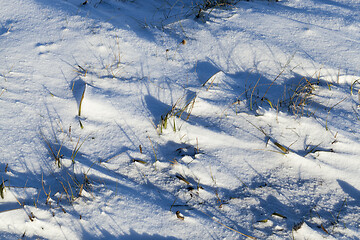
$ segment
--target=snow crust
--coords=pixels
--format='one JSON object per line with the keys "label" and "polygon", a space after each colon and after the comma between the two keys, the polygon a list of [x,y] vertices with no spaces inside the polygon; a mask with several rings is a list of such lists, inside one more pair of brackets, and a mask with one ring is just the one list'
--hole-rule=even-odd
{"label": "snow crust", "polygon": [[219,6],[206,7],[204,1],[126,0],[2,0],[0,4],[0,169],[2,183],[0,187],[0,239],[283,239],[360,239],[360,234],[360,94],[360,2],[356,0],[328,0],[238,1]]}

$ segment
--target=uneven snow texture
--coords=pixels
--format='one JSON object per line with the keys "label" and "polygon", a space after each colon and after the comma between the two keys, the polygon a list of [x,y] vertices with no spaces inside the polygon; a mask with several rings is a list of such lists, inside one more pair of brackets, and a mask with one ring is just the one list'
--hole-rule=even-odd
{"label": "uneven snow texture", "polygon": [[0,239],[272,239],[360,239],[360,133],[359,122],[360,2],[356,0],[332,0],[234,1],[209,7],[202,0],[121,0],[0,0],[0,171],[2,183],[0,187]]}

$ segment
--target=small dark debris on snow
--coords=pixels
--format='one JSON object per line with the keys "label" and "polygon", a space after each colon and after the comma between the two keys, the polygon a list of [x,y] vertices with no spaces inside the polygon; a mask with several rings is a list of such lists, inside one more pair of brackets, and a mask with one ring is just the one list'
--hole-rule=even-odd
{"label": "small dark debris on snow", "polygon": [[176,215],[178,219],[183,220],[184,220],[184,216],[179,212],[181,211],[176,211]]}

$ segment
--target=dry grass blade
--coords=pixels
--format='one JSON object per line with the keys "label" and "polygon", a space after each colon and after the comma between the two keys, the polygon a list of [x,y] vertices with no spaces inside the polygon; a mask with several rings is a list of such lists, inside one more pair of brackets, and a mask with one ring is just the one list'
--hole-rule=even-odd
{"label": "dry grass blade", "polygon": [[44,185],[43,174],[42,175],[41,181],[42,183],[42,187],[44,192],[47,197],[46,202],[46,204],[49,202],[51,190],[50,191],[50,186],[49,189],[49,193],[46,192]]}
{"label": "dry grass blade", "polygon": [[281,214],[275,212],[271,215],[274,216],[279,217],[285,219],[287,219],[287,217]]}
{"label": "dry grass blade", "polygon": [[62,185],[63,189],[66,194],[67,198],[68,198],[69,202],[71,202],[71,198],[66,187],[64,186],[63,182],[59,180],[60,184]]}
{"label": "dry grass blade", "polygon": [[266,98],[263,99],[268,102],[271,108],[274,109],[272,102],[270,100]]}
{"label": "dry grass blade", "polygon": [[61,155],[60,152],[63,145],[64,141],[62,142],[58,151],[56,150],[55,146],[52,147],[49,141],[40,130],[40,134],[45,142],[48,148],[48,150],[51,156],[54,158],[55,162],[58,166],[60,169],[61,165],[60,159]]}
{"label": "dry grass blade", "polygon": [[83,189],[84,185],[85,184],[81,184],[79,192],[79,194],[77,195],[81,196],[82,194]]}
{"label": "dry grass blade", "polygon": [[1,93],[0,94],[1,97],[2,95],[6,90],[7,89],[2,89]]}
{"label": "dry grass blade", "polygon": [[180,180],[184,182],[188,185],[190,185],[190,182],[183,177],[182,175],[178,174],[176,174],[176,177]]}
{"label": "dry grass blade", "polygon": [[[161,118],[160,122],[157,126],[156,129],[160,132],[158,133],[162,135],[163,129],[167,129],[168,123],[168,122],[171,117],[176,117],[181,118],[183,113],[185,112],[187,113],[186,120],[187,121],[188,121],[191,115],[192,111],[194,107],[197,96],[197,94],[194,94],[190,99],[186,100],[183,106],[182,107],[178,107],[182,101],[183,101],[186,96],[184,96],[178,99],[174,105],[173,105],[171,110],[166,113],[166,114],[161,116]],[[172,126],[174,132],[176,132],[176,123],[175,118],[174,119]]]}
{"label": "dry grass blade", "polygon": [[195,101],[197,97],[197,95],[195,95],[195,96],[186,102],[185,104],[181,109],[176,112],[174,111],[175,109],[174,107],[171,115],[174,116],[176,116],[180,118],[181,118],[182,115],[189,107],[191,105],[189,112],[188,110],[188,115],[186,119],[187,120],[188,120],[190,116],[195,103]]}
{"label": "dry grass blade", "polygon": [[149,136],[148,137],[148,138],[151,144],[155,158],[155,163],[158,161],[156,152],[153,144]]}
{"label": "dry grass blade", "polygon": [[[311,153],[317,152],[319,150],[315,150],[322,144],[320,142],[318,145],[314,146],[308,151],[307,152],[304,156],[306,156]],[[329,151],[331,151],[330,149]]]}
{"label": "dry grass blade", "polygon": [[335,107],[347,99],[349,97],[346,97],[340,101],[329,108],[328,113],[326,118],[326,122],[325,126],[326,130],[330,130],[328,128],[328,118],[330,114],[330,111]]}
{"label": "dry grass blade", "polygon": [[76,71],[77,73],[85,75],[84,76],[85,78],[87,74],[87,70],[86,70],[82,67],[79,65],[76,66],[80,69],[77,69]]}
{"label": "dry grass blade", "polygon": [[252,101],[253,95],[256,88],[260,80],[260,79],[259,77],[251,93],[250,98],[250,108],[251,112],[253,110],[252,103],[253,105]]}
{"label": "dry grass blade", "polygon": [[213,217],[212,217],[208,214],[202,211],[201,212],[210,218],[215,222],[230,230],[235,232],[241,235],[251,239],[255,239],[253,240],[258,239],[254,237],[243,233],[232,228],[222,223]]}
{"label": "dry grass blade", "polygon": [[286,69],[290,64],[296,53],[294,53],[289,59],[284,66],[282,70],[275,78],[270,84],[264,94],[262,98],[261,99],[262,101],[266,99],[265,98],[269,90],[272,86],[285,71]]}
{"label": "dry grass blade", "polygon": [[188,111],[188,115],[186,119],[186,121],[188,121],[191,115],[192,111],[193,110],[196,99],[197,96],[195,96],[191,101],[191,106],[189,106],[190,108]]}
{"label": "dry grass blade", "polygon": [[81,110],[82,102],[84,98],[86,88],[86,84],[85,83],[84,88],[79,104],[79,107],[78,116],[81,116]]}
{"label": "dry grass blade", "polygon": [[3,180],[0,186],[0,195],[3,200],[4,198],[4,193],[5,187],[5,183]]}
{"label": "dry grass blade", "polygon": [[136,159],[132,159],[133,162],[137,162],[145,165],[146,163],[147,165],[147,162],[142,160]]}
{"label": "dry grass blade", "polygon": [[265,92],[262,98],[260,99],[263,100],[264,100],[266,95],[267,95],[267,93],[271,87],[280,76],[284,73],[285,69],[285,67],[277,76],[271,83]]}
{"label": "dry grass blade", "polygon": [[82,146],[89,136],[89,134],[82,142],[79,146],[80,138],[80,136],[75,147],[72,152],[72,154],[71,159],[74,164],[75,162],[75,158],[78,152]]}
{"label": "dry grass blade", "polygon": [[246,118],[246,121],[256,128],[258,130],[265,135],[267,143],[269,141],[270,141],[282,151],[282,153],[287,154],[289,153],[289,148],[284,147],[284,146],[279,143],[273,138],[266,133],[262,128],[258,127],[254,124],[248,120]]}
{"label": "dry grass blade", "polygon": [[202,86],[204,87],[208,81],[209,82],[211,80],[212,80],[210,85],[207,90],[209,89],[216,77],[216,75],[220,72],[222,71],[219,71],[214,74],[203,83]]}
{"label": "dry grass blade", "polygon": [[276,145],[280,150],[281,148],[281,152],[282,150],[284,154],[288,154],[289,152],[289,150],[282,145],[277,142],[273,141],[275,142],[273,142],[275,146]]}
{"label": "dry grass blade", "polygon": [[327,231],[323,225],[324,224],[321,224],[321,228],[325,233],[329,234],[329,232]]}
{"label": "dry grass blade", "polygon": [[[303,113],[305,105],[306,106],[308,102],[308,101],[313,94],[313,91],[316,89],[313,87],[313,83],[312,83],[305,77],[303,77],[293,92],[293,93],[289,100],[289,107],[293,112],[294,116],[300,113]],[[305,83],[301,83],[304,79]]]}
{"label": "dry grass blade", "polygon": [[214,80],[215,82],[216,77],[215,75],[212,79],[212,80],[209,85],[207,89],[205,90],[208,91],[210,89],[213,84]]}
{"label": "dry grass blade", "polygon": [[353,90],[354,86],[356,83],[360,83],[360,79],[355,80],[353,83],[352,83],[350,88],[351,92],[351,95],[353,95]]}

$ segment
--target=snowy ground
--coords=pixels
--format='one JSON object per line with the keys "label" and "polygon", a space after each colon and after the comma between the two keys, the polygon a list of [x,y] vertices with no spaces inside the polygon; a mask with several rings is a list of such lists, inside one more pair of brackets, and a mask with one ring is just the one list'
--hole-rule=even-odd
{"label": "snowy ground", "polygon": [[360,239],[360,131],[359,124],[360,2],[356,0],[325,0],[241,1],[234,5],[206,8],[202,0],[121,0],[0,0],[0,170],[2,183],[0,187],[0,239],[298,239]]}

